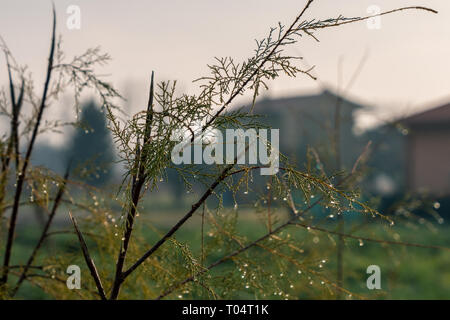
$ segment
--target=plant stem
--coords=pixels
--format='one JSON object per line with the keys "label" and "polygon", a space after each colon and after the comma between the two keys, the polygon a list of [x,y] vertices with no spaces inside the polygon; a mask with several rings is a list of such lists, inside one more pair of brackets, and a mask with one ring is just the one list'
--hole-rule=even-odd
{"label": "plant stem", "polygon": [[69,216],[73,224],[79,240],[85,261],[88,267],[96,285],[99,294],[102,300],[106,300],[107,299],[102,284],[100,277],[98,273],[94,262],[90,255],[86,244],[81,232],[80,231],[77,224],[76,220],[72,215],[70,211],[69,212]]}
{"label": "plant stem", "polygon": [[0,284],[6,284],[8,279],[8,267],[10,262],[12,247],[14,241],[15,231],[19,207],[20,198],[21,196],[26,173],[30,160],[36,138],[38,134],[42,117],[46,104],[47,93],[49,88],[53,65],[55,48],[56,34],[56,14],[54,6],[53,8],[53,24],[51,45],[49,58],[48,61],[47,73],[42,96],[41,102],[32,135],[26,154],[23,165],[17,179],[17,184],[12,212],[9,226],[3,266],[3,274],[0,280]]}
{"label": "plant stem", "polygon": [[123,272],[123,268],[125,261],[132,233],[137,207],[140,199],[141,191],[146,179],[145,166],[147,158],[146,146],[150,143],[151,133],[151,128],[153,117],[154,82],[154,74],[152,71],[149,97],[143,143],[142,150],[139,150],[139,137],[137,143],[137,149],[135,161],[135,166],[138,170],[133,176],[132,186],[131,191],[132,195],[131,199],[130,210],[127,216],[126,227],[123,236],[123,240],[117,260],[116,265],[116,270],[113,284],[110,296],[111,301],[117,299],[120,289],[125,277]]}
{"label": "plant stem", "polygon": [[28,260],[22,271],[22,272],[16,285],[12,292],[13,297],[17,292],[26,277],[28,270],[34,261],[37,253],[41,247],[44,241],[48,235],[48,231],[52,223],[58,207],[60,203],[64,193],[67,179],[69,175],[70,165],[69,165],[64,176],[63,182],[58,190],[57,195],[56,195],[52,209],[39,239]]}

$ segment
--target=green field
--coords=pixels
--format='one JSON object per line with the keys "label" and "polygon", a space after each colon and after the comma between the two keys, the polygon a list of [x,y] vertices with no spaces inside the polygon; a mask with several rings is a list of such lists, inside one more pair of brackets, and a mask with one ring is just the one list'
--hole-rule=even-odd
{"label": "green field", "polygon": [[[450,251],[443,249],[412,247],[399,245],[388,245],[366,241],[362,243],[356,239],[347,239],[345,254],[345,288],[353,293],[370,298],[387,299],[450,299]],[[450,246],[450,228],[447,224],[430,229],[422,225],[416,226],[407,226],[395,225],[388,237],[384,225],[374,222],[355,232],[354,235],[365,237],[448,247]],[[331,236],[329,241],[325,238],[321,238],[320,243],[304,242],[305,230],[296,229],[292,231],[304,251],[313,250],[326,252],[329,257],[321,272],[331,279],[335,279],[335,257],[332,239],[336,236]],[[18,230],[18,234],[14,249],[13,265],[24,263],[41,230],[38,226],[23,225]],[[55,254],[69,250],[74,251],[79,250],[78,243],[73,234],[53,236],[42,251],[45,254]],[[197,252],[200,246],[199,217],[194,217],[191,221],[182,227],[176,235],[178,241],[189,243],[193,252]],[[296,299],[313,298],[333,299],[327,292],[311,291],[304,279],[290,289],[290,298]],[[239,231],[247,236],[247,240],[255,239],[264,233],[265,225],[244,216],[239,225]],[[368,290],[366,286],[366,268],[370,265],[378,265],[381,269],[381,278],[382,290]],[[161,231],[167,230],[174,221],[178,218],[179,214],[172,211],[157,215],[158,219],[145,218]],[[50,298],[40,289],[25,282],[17,297],[21,299],[45,299]],[[138,232],[146,238],[149,244],[154,243],[156,237],[143,228],[138,228]],[[239,298],[253,298],[244,292],[239,294]],[[331,225],[327,228],[332,229]]]}

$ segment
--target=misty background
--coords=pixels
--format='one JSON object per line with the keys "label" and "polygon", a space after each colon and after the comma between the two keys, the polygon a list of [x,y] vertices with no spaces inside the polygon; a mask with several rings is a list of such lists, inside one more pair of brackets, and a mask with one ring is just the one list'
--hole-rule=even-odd
{"label": "misty background", "polygon": [[[337,99],[343,96],[344,123],[341,135],[347,169],[368,142],[380,140],[381,151],[373,156],[372,164],[379,171],[368,176],[366,187],[378,194],[388,196],[406,190],[407,140],[401,130],[386,130],[386,123],[392,123],[408,116],[449,102],[450,64],[445,63],[450,55],[450,3],[438,0],[420,1],[381,1],[350,0],[344,1],[316,0],[305,19],[336,17],[340,15],[351,17],[370,15],[374,5],[384,12],[401,6],[424,5],[439,11],[438,15],[420,11],[407,11],[380,17],[380,29],[371,29],[365,21],[336,29],[320,30],[315,34],[320,43],[306,36],[287,49],[289,54],[304,57],[300,63],[305,69],[315,65],[313,74],[318,77],[317,81],[302,76],[292,79],[283,76],[269,84],[270,90],[263,92],[255,110],[270,116],[270,125],[281,129],[282,152],[294,157],[300,165],[304,162],[306,147],[313,145],[326,151],[331,136],[323,127],[331,124]],[[208,73],[207,64],[213,62],[214,57],[230,56],[241,62],[252,55],[256,39],[264,38],[271,27],[278,23],[289,24],[303,7],[303,1],[229,1],[225,4],[218,1],[143,1],[123,2],[75,0],[55,2],[58,23],[57,30],[62,36],[64,50],[67,58],[83,53],[86,48],[99,46],[114,59],[100,71],[127,99],[121,104],[125,113],[134,114],[146,106],[150,72],[154,69],[157,81],[178,80],[178,92],[197,93],[199,86],[191,81]],[[106,130],[104,117],[89,95],[84,95],[81,116],[88,128],[64,127],[61,133],[45,133],[38,138],[38,147],[32,160],[35,165],[43,165],[62,174],[69,158],[74,158],[78,165],[87,166],[89,160],[96,170],[86,181],[95,185],[120,181],[120,166],[111,166],[116,159],[111,138]],[[44,74],[48,52],[51,19],[51,3],[47,1],[18,1],[0,2],[0,33],[19,63],[26,64],[34,75]],[[75,120],[70,92],[44,116],[50,119]],[[72,13],[66,10],[73,5],[80,7],[81,19],[80,29],[70,30],[66,24]],[[240,107],[249,103],[251,96],[243,95],[232,107]],[[168,189],[180,194],[179,181],[173,181]],[[4,121],[0,126],[1,132],[9,127]],[[6,75],[6,68],[1,64],[0,74]],[[5,75],[0,81],[4,86],[8,83]],[[37,87],[44,81],[36,78]],[[306,119],[314,118],[316,122],[302,121]],[[383,161],[387,155],[390,161]]]}
{"label": "misty background", "polygon": [[[225,4],[218,1],[198,0],[194,1],[162,0],[124,2],[75,0],[69,1],[61,0],[56,2],[58,30],[62,35],[67,58],[82,53],[86,48],[100,46],[114,58],[102,71],[127,99],[126,107],[133,113],[145,106],[150,72],[155,69],[157,80],[177,80],[181,91],[195,93],[198,86],[191,81],[207,73],[207,64],[212,62],[214,57],[231,56],[238,61],[250,56],[255,46],[254,39],[261,39],[279,22],[286,24],[291,22],[304,5],[303,1],[286,0],[279,2],[265,0],[229,1]],[[290,80],[284,77],[272,82],[266,95],[273,97],[293,96],[320,92],[323,84],[338,92],[349,80],[364,58],[363,68],[347,95],[376,109],[359,116],[359,125],[366,127],[379,121],[425,109],[448,99],[450,64],[443,63],[450,55],[450,2],[440,0],[414,1],[395,0],[349,0],[343,1],[319,0],[314,2],[305,19],[368,15],[367,9],[376,4],[383,12],[401,6],[424,5],[439,10],[439,15],[418,11],[403,12],[381,17],[381,29],[369,29],[366,22],[348,25],[335,30],[324,30],[317,32],[320,44],[310,38],[303,38],[288,52],[304,57],[303,65],[315,66],[314,73],[321,81],[315,82],[305,76]],[[18,61],[28,64],[34,75],[43,74],[50,40],[51,1],[3,0],[0,4],[0,32]],[[78,5],[81,11],[81,29],[69,30],[65,24],[70,15],[66,11],[70,5]],[[61,106],[52,113],[54,117],[74,117],[73,112]],[[63,144],[64,135],[46,137],[53,144]],[[1,74],[6,74],[3,63],[0,67]],[[3,77],[0,83],[6,84],[7,78]]]}

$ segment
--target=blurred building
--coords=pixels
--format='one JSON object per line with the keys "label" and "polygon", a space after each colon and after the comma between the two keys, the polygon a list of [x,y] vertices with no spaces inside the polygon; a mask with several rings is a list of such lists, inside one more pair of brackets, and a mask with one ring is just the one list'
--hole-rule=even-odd
{"label": "blurred building", "polygon": [[259,101],[254,107],[255,113],[263,115],[262,121],[274,128],[280,129],[280,151],[295,161],[302,169],[307,160],[306,155],[308,148],[313,148],[326,168],[331,172],[337,168],[336,154],[338,151],[340,160],[340,167],[349,170],[364,149],[364,142],[361,136],[355,135],[355,111],[366,107],[339,96],[328,90],[324,91],[318,94],[284,98],[272,99],[266,98]]}
{"label": "blurred building", "polygon": [[441,196],[450,194],[450,104],[446,104],[408,117],[400,121],[408,131],[406,142],[406,182],[409,190],[419,192],[424,191],[436,195]]}
{"label": "blurred building", "polygon": [[[255,105],[255,112],[266,116],[267,125],[280,129],[280,151],[295,160],[301,168],[306,160],[307,147],[312,147],[316,150],[329,173],[336,171],[335,146],[336,142],[340,143],[341,165],[346,171],[350,169],[369,141],[372,143],[364,187],[371,192],[382,196],[395,197],[410,191],[414,193],[421,192],[438,197],[450,195],[450,104],[435,108],[380,126],[361,135],[355,134],[355,112],[369,107],[344,99],[325,89],[321,94],[275,99],[263,99]],[[339,111],[339,131],[336,137],[336,115]]]}

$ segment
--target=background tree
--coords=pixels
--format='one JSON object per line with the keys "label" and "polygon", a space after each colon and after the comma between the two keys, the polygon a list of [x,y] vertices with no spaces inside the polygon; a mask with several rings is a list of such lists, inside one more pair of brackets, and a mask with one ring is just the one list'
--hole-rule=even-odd
{"label": "background tree", "polygon": [[106,118],[104,114],[95,103],[92,101],[83,106],[80,119],[80,126],[76,128],[75,132],[72,138],[67,151],[67,161],[72,161],[73,167],[78,167],[83,180],[92,185],[97,186],[103,185],[109,181],[113,175],[112,166],[114,159],[114,147],[110,132],[107,128]]}

